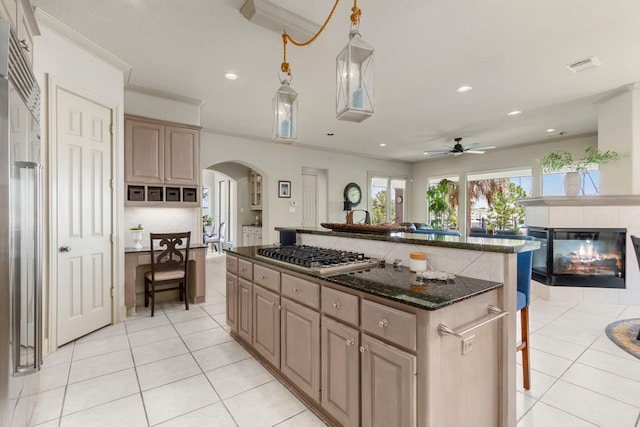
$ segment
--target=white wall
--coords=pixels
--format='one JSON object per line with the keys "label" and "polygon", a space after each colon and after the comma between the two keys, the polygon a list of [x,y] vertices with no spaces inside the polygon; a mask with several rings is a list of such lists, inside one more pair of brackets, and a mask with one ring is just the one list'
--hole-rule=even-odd
{"label": "white wall", "polygon": [[[239,162],[263,174],[263,242],[274,242],[278,240],[274,227],[300,226],[302,222],[302,168],[328,169],[328,222],[345,222],[345,216],[343,209],[343,189],[349,182],[357,182],[363,190],[363,198],[368,197],[367,171],[383,172],[390,175],[409,177],[410,165],[406,163],[374,159],[305,148],[295,145],[286,145],[215,134],[204,131],[202,141],[202,166],[207,167],[224,162]],[[291,198],[278,198],[277,189],[278,180],[291,181]],[[290,205],[293,201],[297,202],[296,206]]]}
{"label": "white wall", "polygon": [[[113,159],[114,163],[113,175],[114,183],[114,225],[115,247],[113,252],[114,272],[113,276],[116,293],[114,301],[114,321],[122,320],[126,312],[124,308],[124,274],[123,207],[124,200],[123,187],[123,106],[124,100],[123,93],[124,79],[123,70],[88,52],[50,28],[40,23],[41,35],[34,40],[34,69],[37,81],[43,91],[42,106],[42,143],[45,168],[45,206],[51,206],[50,202],[56,195],[52,193],[53,184],[49,179],[50,170],[48,166],[50,149],[49,126],[48,118],[50,113],[48,109],[47,76],[54,78],[59,82],[90,94],[115,106]],[[44,253],[45,260],[55,259],[51,246],[54,242],[52,234],[56,231],[48,226],[49,216],[45,211],[45,231]],[[52,321],[49,317],[47,296],[51,286],[55,285],[55,278],[50,276],[53,266],[47,264],[45,270],[45,319]]]}
{"label": "white wall", "polygon": [[528,167],[532,167],[533,196],[541,196],[541,180],[540,167],[536,164],[537,159],[552,151],[563,149],[571,152],[574,158],[584,156],[584,147],[597,145],[597,135],[590,134],[535,143],[512,148],[489,151],[482,155],[467,154],[456,157],[449,157],[412,164],[411,173],[413,181],[411,193],[412,207],[411,214],[407,216],[407,220],[422,222],[426,219],[427,211],[425,199],[429,178],[454,175],[459,177],[461,183],[466,181],[467,174],[490,171],[517,169]]}
{"label": "white wall", "polygon": [[148,93],[144,93],[134,90],[128,89],[124,91],[125,97],[125,113],[135,115],[186,124],[200,126],[200,106],[163,96],[155,95]]}

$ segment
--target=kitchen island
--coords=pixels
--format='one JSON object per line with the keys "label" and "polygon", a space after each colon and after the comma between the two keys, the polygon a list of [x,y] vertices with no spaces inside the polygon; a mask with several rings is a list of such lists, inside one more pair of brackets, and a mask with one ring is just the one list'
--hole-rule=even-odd
{"label": "kitchen island", "polygon": [[[256,247],[235,248],[227,252],[227,320],[233,336],[269,367],[274,374],[331,425],[456,426],[515,426],[515,380],[516,356],[515,329],[516,253],[537,248],[519,241],[456,238],[430,239],[426,236],[373,236],[297,228],[299,244],[359,251],[386,262],[385,268],[370,267],[367,271],[323,274],[258,256]],[[407,267],[409,252],[424,251],[433,268],[455,274],[455,280],[445,284],[417,283]]]}

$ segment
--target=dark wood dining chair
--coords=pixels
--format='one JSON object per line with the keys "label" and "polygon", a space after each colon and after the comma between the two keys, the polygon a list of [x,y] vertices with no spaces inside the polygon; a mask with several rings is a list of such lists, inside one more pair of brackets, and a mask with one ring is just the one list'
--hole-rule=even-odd
{"label": "dark wood dining chair", "polygon": [[180,301],[185,300],[185,309],[189,311],[188,294],[188,262],[191,231],[180,233],[150,233],[151,261],[151,271],[145,272],[145,307],[149,306],[151,300],[151,316],[154,317],[155,301],[155,293],[160,292],[178,290]]}

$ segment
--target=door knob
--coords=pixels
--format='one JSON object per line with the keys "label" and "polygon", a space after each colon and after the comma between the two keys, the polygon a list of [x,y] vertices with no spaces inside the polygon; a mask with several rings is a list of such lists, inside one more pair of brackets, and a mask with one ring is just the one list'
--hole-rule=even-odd
{"label": "door knob", "polygon": [[60,252],[70,252],[71,250],[72,249],[68,246],[61,246],[59,249]]}

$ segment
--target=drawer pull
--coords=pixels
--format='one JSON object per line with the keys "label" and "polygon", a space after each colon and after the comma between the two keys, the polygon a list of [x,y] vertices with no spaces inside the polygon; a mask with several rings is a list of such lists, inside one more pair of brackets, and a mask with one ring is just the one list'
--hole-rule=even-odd
{"label": "drawer pull", "polygon": [[19,43],[21,48],[28,52],[32,51],[29,45],[26,40],[27,39],[21,39]]}
{"label": "drawer pull", "polygon": [[265,276],[261,276],[261,280],[264,280],[268,277]]}
{"label": "drawer pull", "polygon": [[346,339],[346,345],[349,346],[353,346],[351,345],[355,344],[355,340],[353,339]]}
{"label": "drawer pull", "polygon": [[470,332],[505,316],[509,313],[500,309],[490,304],[487,308],[489,314],[493,314],[494,315],[473,325],[463,330],[458,331],[450,329],[450,328],[441,322],[438,326],[438,330],[439,334],[444,335],[449,334],[454,335],[461,338],[464,335]]}
{"label": "drawer pull", "polygon": [[332,306],[333,309],[337,310],[341,308],[341,305],[338,301],[337,303],[333,303]]}
{"label": "drawer pull", "polygon": [[298,293],[299,291],[299,289],[294,287],[293,289],[292,289],[294,293]]}
{"label": "drawer pull", "polygon": [[388,322],[389,323],[387,319],[382,319],[378,324],[379,327],[382,328],[386,328],[384,327],[388,326]]}
{"label": "drawer pull", "polygon": [[359,349],[361,353],[365,353],[365,352],[369,351],[369,346],[365,344],[366,345],[360,346],[360,348]]}

